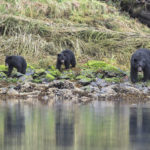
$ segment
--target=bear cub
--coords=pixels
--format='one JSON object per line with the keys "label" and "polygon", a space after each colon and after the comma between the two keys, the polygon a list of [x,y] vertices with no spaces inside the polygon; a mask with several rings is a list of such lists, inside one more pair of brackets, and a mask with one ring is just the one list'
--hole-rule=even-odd
{"label": "bear cub", "polygon": [[134,52],[134,54],[132,55],[130,63],[131,63],[130,73],[131,81],[134,83],[138,81],[138,72],[143,72],[143,80],[144,82],[148,80],[149,78],[150,80],[150,50],[142,48]]}
{"label": "bear cub", "polygon": [[25,59],[21,56],[6,56],[5,61],[5,65],[8,65],[8,74],[6,75],[10,76],[12,72],[13,68],[16,68],[18,72],[19,72],[23,74],[27,73],[26,72],[27,64]]}
{"label": "bear cub", "polygon": [[75,67],[76,65],[76,61],[74,53],[70,50],[63,50],[62,52],[57,55],[57,59],[56,68],[57,69],[61,70],[61,65],[64,64],[66,69],[69,69],[70,67],[70,63],[72,67]]}

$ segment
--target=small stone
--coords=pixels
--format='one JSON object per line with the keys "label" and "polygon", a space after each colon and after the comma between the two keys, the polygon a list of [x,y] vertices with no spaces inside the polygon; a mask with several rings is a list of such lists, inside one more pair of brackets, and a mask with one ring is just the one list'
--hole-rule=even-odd
{"label": "small stone", "polygon": [[1,88],[0,91],[1,94],[6,94],[8,90],[8,88]]}
{"label": "small stone", "polygon": [[16,89],[11,88],[7,91],[7,95],[11,96],[15,96],[19,94],[18,91],[14,90]]}

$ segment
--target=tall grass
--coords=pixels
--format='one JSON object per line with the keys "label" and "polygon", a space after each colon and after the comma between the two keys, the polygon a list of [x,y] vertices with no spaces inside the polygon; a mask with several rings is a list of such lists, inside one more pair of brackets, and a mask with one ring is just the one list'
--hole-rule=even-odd
{"label": "tall grass", "polygon": [[145,47],[150,48],[149,36],[150,30],[145,26],[132,19],[130,19],[128,15],[121,15],[119,11],[114,7],[103,2],[92,0],[23,0],[0,0],[0,42],[1,62],[4,62],[4,56],[13,54],[25,56],[29,63],[38,64],[36,65],[45,66],[55,64],[57,53],[64,49],[68,48],[74,51],[79,62],[83,63],[84,59],[115,60],[117,65],[121,65],[126,68],[128,68],[131,54],[136,49],[140,47]]}

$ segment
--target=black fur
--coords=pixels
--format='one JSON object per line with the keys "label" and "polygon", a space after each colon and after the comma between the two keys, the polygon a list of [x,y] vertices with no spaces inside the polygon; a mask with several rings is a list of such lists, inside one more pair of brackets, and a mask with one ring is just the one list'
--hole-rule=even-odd
{"label": "black fur", "polygon": [[26,72],[26,69],[27,65],[26,60],[21,56],[6,56],[5,61],[5,65],[8,65],[8,76],[10,76],[14,67],[18,70],[17,71],[23,74],[27,73]]}
{"label": "black fur", "polygon": [[140,49],[139,49],[135,52],[134,53],[131,58],[131,66],[130,70],[131,68],[130,73],[131,81],[134,83],[138,81],[138,72],[141,71],[143,72],[143,77],[144,75],[143,80],[144,82],[148,80],[149,78],[150,80],[150,50],[142,48]]}
{"label": "black fur", "polygon": [[70,67],[70,63],[72,66],[73,67],[77,66],[76,65],[76,61],[74,53],[70,50],[66,50],[62,51],[59,55],[58,53],[57,59],[56,68],[60,70],[61,70],[61,65],[64,64],[66,69],[69,69]]}

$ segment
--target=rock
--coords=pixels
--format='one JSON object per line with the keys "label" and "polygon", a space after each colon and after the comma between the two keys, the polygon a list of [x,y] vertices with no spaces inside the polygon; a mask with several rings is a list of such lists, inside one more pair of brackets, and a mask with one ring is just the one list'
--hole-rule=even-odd
{"label": "rock", "polygon": [[32,81],[33,80],[32,76],[22,75],[24,76],[19,77],[18,82],[23,82]]}
{"label": "rock", "polygon": [[33,69],[29,68],[28,68],[25,75],[30,76],[34,74],[35,72]]}
{"label": "rock", "polygon": [[25,74],[19,73],[21,72],[17,72],[12,76],[18,78],[23,76]]}
{"label": "rock", "polygon": [[108,86],[109,85],[111,84],[109,82],[108,84],[105,80],[98,78],[95,83],[96,83],[99,88]]}
{"label": "rock", "polygon": [[107,87],[103,87],[100,92],[100,95],[98,96],[105,97],[116,96],[117,94],[117,92],[112,88],[116,88],[116,85],[111,85]]}
{"label": "rock", "polygon": [[18,91],[14,90],[16,89],[11,88],[7,91],[7,95],[10,96],[15,96],[19,95]]}
{"label": "rock", "polygon": [[143,92],[138,89],[134,87],[123,85],[122,85],[118,88],[119,92],[123,93],[127,93],[130,94],[128,93],[133,94],[143,94],[141,93]]}
{"label": "rock", "polygon": [[143,88],[143,93],[146,94],[148,94],[150,90],[146,87]]}
{"label": "rock", "polygon": [[1,88],[0,90],[0,94],[6,94],[8,90],[8,88]]}
{"label": "rock", "polygon": [[94,87],[90,85],[86,86],[80,88],[87,92],[91,93],[95,92],[99,92],[101,90],[97,87]]}
{"label": "rock", "polygon": [[60,80],[56,80],[52,82],[49,84],[49,87],[54,87],[60,89],[74,89],[75,85],[73,84],[74,83],[67,80],[62,81]]}

